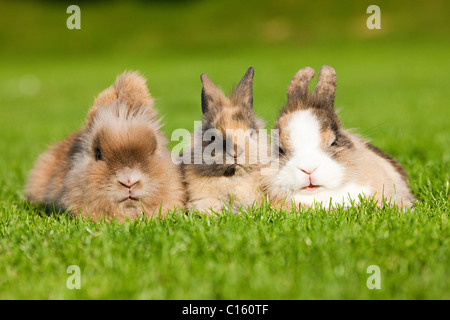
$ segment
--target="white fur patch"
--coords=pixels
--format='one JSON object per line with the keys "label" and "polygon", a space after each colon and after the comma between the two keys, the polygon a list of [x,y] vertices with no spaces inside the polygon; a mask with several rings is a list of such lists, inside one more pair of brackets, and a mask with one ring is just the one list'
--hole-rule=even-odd
{"label": "white fur patch", "polygon": [[292,146],[296,153],[300,153],[306,149],[317,149],[319,146],[321,141],[320,130],[320,123],[310,110],[305,110],[296,112],[289,123],[287,129],[290,135]]}
{"label": "white fur patch", "polygon": [[[333,204],[350,204],[350,199],[358,201],[358,194],[369,195],[370,188],[364,186],[360,186],[352,183],[343,185],[345,173],[345,166],[333,159],[322,148],[321,128],[320,123],[316,116],[309,110],[302,110],[297,112],[293,116],[286,129],[289,133],[290,141],[288,142],[293,152],[291,157],[271,180],[275,187],[280,191],[284,190],[287,196],[288,195],[297,202],[312,206],[316,202],[321,202],[325,206],[329,204],[331,199]],[[311,190],[306,188],[311,185],[319,186],[316,190]]]}

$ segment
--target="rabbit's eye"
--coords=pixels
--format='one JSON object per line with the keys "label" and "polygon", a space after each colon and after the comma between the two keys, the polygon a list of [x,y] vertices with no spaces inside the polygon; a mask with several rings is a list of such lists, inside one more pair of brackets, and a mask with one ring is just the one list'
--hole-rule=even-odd
{"label": "rabbit's eye", "polygon": [[338,145],[337,137],[335,137],[331,142],[329,145],[331,146],[329,147],[337,147]]}
{"label": "rabbit's eye", "polygon": [[285,150],[281,147],[279,147],[278,152],[280,156],[284,156],[285,154]]}
{"label": "rabbit's eye", "polygon": [[96,161],[98,161],[102,160],[102,154],[100,148],[96,148],[95,151],[95,155]]}

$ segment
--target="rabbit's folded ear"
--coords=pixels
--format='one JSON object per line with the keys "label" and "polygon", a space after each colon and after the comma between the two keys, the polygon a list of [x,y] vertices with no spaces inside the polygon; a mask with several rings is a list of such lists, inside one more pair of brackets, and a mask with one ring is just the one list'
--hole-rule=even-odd
{"label": "rabbit's folded ear", "polygon": [[218,106],[226,104],[228,99],[226,98],[224,94],[212,81],[205,73],[201,74],[202,88],[201,100],[202,104],[202,109],[203,115],[213,106]]}
{"label": "rabbit's folded ear", "polygon": [[315,72],[312,68],[308,67],[304,67],[295,74],[288,87],[287,92],[287,100],[288,104],[295,102],[302,101],[306,100],[306,99],[309,94],[308,87],[310,80],[314,77]]}
{"label": "rabbit's folded ear", "polygon": [[314,94],[319,100],[328,105],[333,105],[335,97],[336,85],[336,72],[331,66],[325,65],[319,70],[318,80]]}
{"label": "rabbit's folded ear", "polygon": [[253,108],[253,88],[254,68],[250,67],[245,74],[235,89],[231,92],[230,98],[231,104],[236,105],[242,104],[251,108]]}
{"label": "rabbit's folded ear", "polygon": [[117,100],[124,103],[131,108],[146,106],[153,110],[154,101],[150,94],[146,83],[146,79],[137,72],[125,72],[117,78],[114,85],[104,90],[95,98],[94,103],[89,112],[89,120],[93,117],[99,107],[108,105]]}

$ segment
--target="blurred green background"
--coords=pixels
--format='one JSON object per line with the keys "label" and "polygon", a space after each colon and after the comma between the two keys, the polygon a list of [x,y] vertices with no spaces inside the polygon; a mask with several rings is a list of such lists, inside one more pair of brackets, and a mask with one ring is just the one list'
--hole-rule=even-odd
{"label": "blurred green background", "polygon": [[[193,121],[201,119],[200,102],[200,74],[205,72],[227,92],[238,82],[249,66],[255,67],[254,98],[256,112],[267,121],[267,127],[271,128],[284,101],[286,87],[296,71],[307,65],[317,70],[324,64],[332,65],[337,70],[338,80],[336,104],[346,128],[353,128],[408,166],[411,158],[422,161],[449,158],[449,110],[450,24],[448,20],[450,5],[449,1],[376,1],[381,10],[381,29],[368,30],[366,9],[373,1],[295,1],[291,0],[209,1],[80,1],[76,3],[65,1],[0,1],[0,8],[0,144],[2,157],[10,160],[0,164],[7,185],[17,194],[17,176],[23,185],[35,158],[51,143],[58,141],[80,127],[94,97],[125,70],[138,70],[147,78],[150,91],[157,100],[157,107],[166,124],[164,129],[168,136],[176,128],[193,129]],[[69,30],[65,24],[70,15],[65,11],[70,4],[78,4],[81,10],[81,30]]]}
{"label": "blurred green background", "polygon": [[[157,106],[165,119],[167,132],[179,127],[192,128],[192,121],[200,118],[200,73],[205,72],[226,91],[236,84],[249,66],[255,66],[255,109],[272,125],[284,98],[286,86],[297,70],[308,65],[318,70],[323,63],[333,65],[338,75],[337,107],[343,107],[342,116],[347,127],[358,127],[371,138],[388,135],[386,131],[399,129],[396,136],[418,124],[427,125],[426,118],[437,117],[428,123],[434,127],[445,118],[434,107],[433,100],[445,98],[448,79],[450,27],[448,21],[449,1],[378,1],[381,11],[381,30],[368,30],[366,9],[373,1],[295,1],[291,0],[209,1],[180,1],[81,1],[77,3],[81,10],[81,30],[69,30],[66,26],[68,1],[0,1],[0,99],[2,111],[2,127],[12,126],[5,134],[13,135],[18,124],[24,125],[25,118],[31,118],[12,139],[18,143],[31,143],[32,151],[41,138],[57,140],[79,126],[95,95],[113,82],[116,76],[125,70],[138,70],[147,78],[151,93],[159,100]],[[423,113],[423,117],[411,118],[411,114]],[[408,141],[424,138],[407,136]],[[407,109],[395,108],[398,103]]]}
{"label": "blurred green background", "polygon": [[[25,210],[23,190],[28,173],[37,157],[46,148],[81,127],[95,96],[113,83],[116,77],[125,70],[139,70],[148,80],[148,84],[164,123],[167,136],[176,128],[192,129],[195,120],[201,120],[200,95],[201,89],[200,74],[204,72],[227,92],[239,81],[249,66],[255,67],[254,108],[271,128],[285,99],[286,88],[293,75],[302,67],[309,66],[318,71],[323,64],[334,66],[338,79],[336,105],[344,126],[354,129],[401,162],[409,172],[413,192],[422,204],[418,214],[438,231],[425,237],[426,229],[410,224],[422,237],[412,238],[408,228],[400,229],[400,241],[381,248],[372,247],[371,257],[388,259],[394,251],[410,264],[416,260],[416,245],[422,247],[421,260],[425,266],[403,272],[384,296],[388,298],[428,297],[437,298],[445,296],[449,254],[435,255],[427,245],[429,240],[438,246],[448,240],[448,189],[450,166],[450,72],[450,2],[445,0],[421,1],[319,1],[269,0],[125,1],[0,1],[0,210],[2,217],[0,229],[16,235],[21,245],[41,243],[40,238],[20,240],[27,232],[28,217],[37,218]],[[5,296],[16,297],[16,279],[27,274],[28,263],[13,243],[5,238],[6,251],[0,251],[4,266],[11,274],[3,280]],[[381,30],[368,30],[366,8],[373,3],[381,7]],[[81,30],[68,30],[66,8],[73,3],[81,8]],[[199,286],[197,297],[246,298],[235,294],[214,295]],[[442,225],[426,219],[426,212],[440,212],[442,209]],[[6,221],[16,214],[24,224],[23,230],[15,230],[15,225]],[[292,294],[286,291],[282,297],[310,297],[308,292],[301,288]],[[103,279],[107,293],[111,290],[116,273],[111,273]],[[54,266],[44,261],[35,266],[50,276]],[[316,252],[333,255],[334,249],[326,243]],[[34,296],[32,284],[24,285],[25,298]],[[40,297],[45,297],[47,279],[42,277]],[[6,257],[19,257],[20,263],[12,265]],[[36,220],[42,228],[42,237],[46,242],[48,230]],[[297,244],[293,243],[285,252],[296,252]],[[334,273],[327,268],[318,279]],[[330,297],[329,292],[324,291],[314,297]],[[364,229],[355,237],[364,242]],[[228,274],[227,263],[222,263],[224,274]],[[361,292],[356,292],[348,297],[359,298]],[[313,272],[320,269],[306,262]],[[162,297],[180,297],[175,292]],[[415,245],[405,249],[406,240]],[[247,280],[244,272],[235,276]],[[428,270],[427,277],[422,277],[422,270]],[[355,243],[346,259],[354,253]],[[311,275],[304,267],[305,278]],[[102,248],[107,253],[109,242]],[[369,297],[365,288],[362,297]],[[337,290],[331,297],[340,297]],[[188,257],[200,263],[194,255]],[[113,271],[126,273],[126,269]]]}

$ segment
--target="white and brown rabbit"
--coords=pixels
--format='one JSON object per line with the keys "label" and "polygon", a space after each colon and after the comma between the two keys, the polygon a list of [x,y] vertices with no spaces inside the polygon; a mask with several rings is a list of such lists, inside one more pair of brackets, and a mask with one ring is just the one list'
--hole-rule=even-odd
{"label": "white and brown rabbit", "polygon": [[267,134],[263,132],[264,122],[256,117],[253,107],[253,85],[254,69],[250,67],[238,85],[231,93],[229,98],[212,82],[206,74],[201,74],[202,88],[202,110],[203,114],[202,127],[193,134],[193,140],[184,154],[189,154],[192,162],[182,164],[187,190],[188,199],[186,209],[195,209],[203,213],[220,212],[222,208],[227,208],[232,203],[232,211],[237,213],[240,208],[245,208],[263,199],[258,189],[260,181],[260,170],[261,166],[270,146]]}
{"label": "white and brown rabbit", "polygon": [[75,215],[90,216],[96,219],[115,217],[119,222],[126,218],[133,219],[144,214],[148,216],[164,216],[168,211],[184,207],[185,193],[180,168],[171,161],[170,153],[166,148],[167,140],[160,130],[161,126],[153,105],[154,101],[148,91],[145,79],[135,72],[126,72],[117,78],[115,84],[99,94],[90,110],[85,126],[48,150],[40,156],[30,174],[26,190],[27,197],[30,202],[45,205],[47,209],[68,210]]}
{"label": "white and brown rabbit", "polygon": [[354,200],[357,204],[360,195],[377,200],[377,205],[382,205],[383,198],[399,207],[411,207],[415,200],[408,185],[408,177],[404,168],[395,160],[357,135],[343,129],[334,108],[336,81],[336,74],[333,68],[325,65],[320,70],[315,93],[309,92],[308,85],[314,74],[314,69],[307,67],[301,69],[293,78],[287,90],[287,102],[280,114],[275,125],[274,151],[278,153],[278,167],[264,178],[264,189],[270,199],[276,204],[284,203],[288,208],[293,204],[308,207],[321,203],[325,207],[341,204],[348,205]]}

